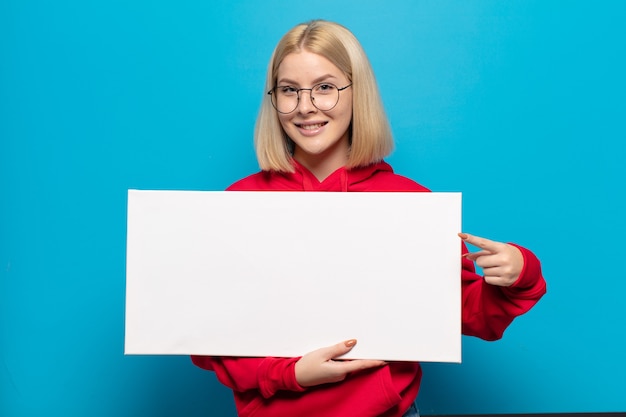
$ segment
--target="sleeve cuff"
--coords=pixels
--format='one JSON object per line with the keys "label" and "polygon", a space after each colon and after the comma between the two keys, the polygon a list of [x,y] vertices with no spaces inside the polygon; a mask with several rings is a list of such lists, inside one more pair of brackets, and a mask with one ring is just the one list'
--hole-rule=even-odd
{"label": "sleeve cuff", "polygon": [[529,298],[534,298],[541,297],[546,291],[546,285],[542,276],[540,260],[529,250],[513,243],[508,243],[511,245],[519,249],[522,254],[524,263],[521,273],[517,280],[511,286],[506,288],[507,290],[515,292],[519,298],[520,294],[525,294]]}
{"label": "sleeve cuff", "polygon": [[278,358],[268,357],[262,361],[258,369],[258,377],[260,392],[264,398],[271,398],[278,390],[284,390],[298,392],[302,392],[306,389],[300,386],[297,381],[295,375],[295,363],[301,358]]}

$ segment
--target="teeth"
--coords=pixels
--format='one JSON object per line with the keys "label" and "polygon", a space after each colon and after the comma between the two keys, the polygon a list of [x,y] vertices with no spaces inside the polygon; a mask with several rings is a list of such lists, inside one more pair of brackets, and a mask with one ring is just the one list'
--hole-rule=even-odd
{"label": "teeth", "polygon": [[317,123],[319,124],[304,125],[300,125],[301,128],[307,130],[314,130],[319,128],[323,126],[325,124],[321,123]]}

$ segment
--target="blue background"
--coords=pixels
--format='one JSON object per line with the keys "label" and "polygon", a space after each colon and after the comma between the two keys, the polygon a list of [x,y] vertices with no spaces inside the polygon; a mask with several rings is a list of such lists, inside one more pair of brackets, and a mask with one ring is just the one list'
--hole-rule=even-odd
{"label": "blue background", "polygon": [[257,170],[251,142],[269,55],[281,35],[295,24],[316,17],[342,22],[360,38],[374,66],[397,142],[397,151],[388,159],[397,171],[437,191],[463,191],[465,231],[498,240],[511,240],[533,249],[542,261],[550,292],[531,312],[517,320],[498,343],[464,338],[463,364],[426,364],[419,404],[423,414],[626,411],[626,324],[624,254],[626,178],[626,81],[626,3],[621,1],[431,1],[343,2],[239,1],[1,0],[0,5],[0,301],[1,315],[0,416],[235,416],[231,392],[218,383],[213,374],[194,368],[187,357],[123,356],[125,281],[126,196],[128,188],[221,190],[235,180]]}

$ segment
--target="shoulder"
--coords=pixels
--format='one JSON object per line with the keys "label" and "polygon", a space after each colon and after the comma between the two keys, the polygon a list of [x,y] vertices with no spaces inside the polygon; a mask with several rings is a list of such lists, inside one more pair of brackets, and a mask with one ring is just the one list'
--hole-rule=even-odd
{"label": "shoulder", "polygon": [[394,173],[385,172],[387,173],[381,173],[380,178],[381,182],[385,183],[395,191],[401,191],[424,192],[431,192],[428,188],[407,177]]}
{"label": "shoulder", "polygon": [[288,191],[299,190],[298,185],[299,183],[293,174],[273,171],[261,171],[237,181],[227,188],[227,191]]}
{"label": "shoulder", "polygon": [[268,185],[268,172],[261,171],[243,178],[230,185],[226,190],[229,191],[255,191],[259,190],[266,189]]}
{"label": "shoulder", "polygon": [[363,182],[355,184],[354,187],[361,191],[370,191],[409,192],[429,192],[430,190],[426,187],[409,178],[395,173],[391,170],[379,170]]}

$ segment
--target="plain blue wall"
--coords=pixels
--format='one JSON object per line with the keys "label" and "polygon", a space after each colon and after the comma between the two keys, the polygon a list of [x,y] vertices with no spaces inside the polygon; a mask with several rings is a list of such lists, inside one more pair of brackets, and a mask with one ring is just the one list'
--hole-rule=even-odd
{"label": "plain blue wall", "polygon": [[252,148],[252,131],[263,88],[264,72],[272,49],[280,36],[297,22],[319,17],[339,21],[353,30],[370,54],[397,140],[397,150],[389,160],[397,171],[439,191],[463,191],[465,231],[501,240],[512,240],[533,249],[542,261],[550,292],[533,311],[517,320],[499,343],[464,338],[463,365],[427,364],[419,404],[424,414],[626,411],[626,327],[624,249],[626,198],[626,61],[626,3],[619,1],[399,1],[395,2],[321,1],[312,3],[240,1],[1,0],[0,5],[0,298],[1,317],[0,416],[235,416],[231,394],[210,373],[194,368],[186,357],[124,357],[123,350],[125,284],[126,192],[128,188],[219,190],[257,168]]}

